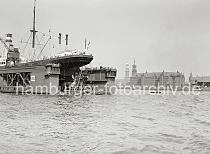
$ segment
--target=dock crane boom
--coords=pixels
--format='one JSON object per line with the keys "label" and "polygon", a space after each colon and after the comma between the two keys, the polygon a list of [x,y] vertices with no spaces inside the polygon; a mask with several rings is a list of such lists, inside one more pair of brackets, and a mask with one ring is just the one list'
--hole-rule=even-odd
{"label": "dock crane boom", "polygon": [[9,51],[10,49],[5,42],[5,40],[1,37],[0,36],[0,40],[6,49]]}

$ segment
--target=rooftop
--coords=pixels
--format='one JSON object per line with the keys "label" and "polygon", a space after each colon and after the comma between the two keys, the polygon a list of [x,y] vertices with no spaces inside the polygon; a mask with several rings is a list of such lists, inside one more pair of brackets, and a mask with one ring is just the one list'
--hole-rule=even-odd
{"label": "rooftop", "polygon": [[176,71],[178,72],[168,72],[162,71],[164,72],[149,72],[141,73],[137,73],[137,76],[145,76],[150,77],[163,75],[166,76],[178,76],[183,75],[183,73]]}

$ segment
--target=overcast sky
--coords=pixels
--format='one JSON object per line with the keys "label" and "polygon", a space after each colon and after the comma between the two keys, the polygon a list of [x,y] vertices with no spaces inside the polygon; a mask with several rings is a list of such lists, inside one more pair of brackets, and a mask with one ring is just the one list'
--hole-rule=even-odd
{"label": "overcast sky", "polygon": [[[91,49],[94,59],[92,66],[100,65],[111,66],[118,68],[118,77],[121,78],[124,76],[125,63],[132,64],[135,57],[137,66],[139,72],[152,71],[179,71],[184,72],[187,77],[191,71],[195,75],[210,75],[210,69],[208,69],[210,65],[210,0],[37,0],[37,30],[40,32],[48,32],[49,28],[57,35],[58,32],[67,33],[70,35],[70,43],[72,49],[77,48],[82,49],[84,45],[84,39],[86,38],[91,41]],[[0,34],[2,37],[6,33],[13,33],[16,44],[22,39],[27,40],[32,23],[33,0],[0,0],[0,19],[1,23],[0,28]]]}

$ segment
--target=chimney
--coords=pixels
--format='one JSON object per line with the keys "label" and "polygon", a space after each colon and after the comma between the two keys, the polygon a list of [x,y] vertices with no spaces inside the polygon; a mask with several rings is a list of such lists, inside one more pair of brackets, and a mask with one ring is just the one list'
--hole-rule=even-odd
{"label": "chimney", "polygon": [[63,34],[59,33],[59,38],[58,36],[59,42],[60,45],[61,43],[61,39],[62,35]]}
{"label": "chimney", "polygon": [[68,34],[66,34],[66,40],[65,38],[66,44],[67,47],[68,45]]}

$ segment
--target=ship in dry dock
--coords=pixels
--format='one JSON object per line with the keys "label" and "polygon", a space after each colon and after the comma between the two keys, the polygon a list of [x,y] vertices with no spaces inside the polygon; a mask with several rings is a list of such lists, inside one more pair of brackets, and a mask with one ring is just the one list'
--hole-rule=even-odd
{"label": "ship in dry dock", "polygon": [[[58,92],[64,92],[70,88],[68,87],[73,87],[75,90],[75,86],[80,87],[78,86],[89,84],[93,85],[92,83],[100,85],[104,85],[108,83],[108,82],[112,83],[116,76],[116,70],[113,70],[102,68],[96,70],[94,69],[90,70],[86,68],[86,69],[82,71],[81,68],[89,64],[93,59],[93,55],[86,53],[87,49],[81,52],[73,53],[69,51],[64,51],[64,53],[51,58],[37,59],[32,61],[22,62],[22,59],[20,57],[20,52],[18,48],[14,48],[12,41],[12,34],[6,34],[6,39],[0,37],[1,42],[7,50],[6,58],[1,58],[0,69],[0,92],[4,92],[15,93],[19,92],[44,93],[50,93],[54,94]],[[35,27],[35,15],[36,8],[34,4],[33,29],[31,30],[32,36],[32,48],[35,48],[35,38],[37,31]],[[104,75],[104,78],[100,78],[93,80],[92,77],[90,83],[90,77],[97,76],[100,72],[100,77]],[[68,39],[68,35],[66,35],[66,44]],[[61,33],[59,33],[59,38],[61,38]],[[85,41],[85,49],[87,45]],[[112,76],[110,74],[111,72]]]}

